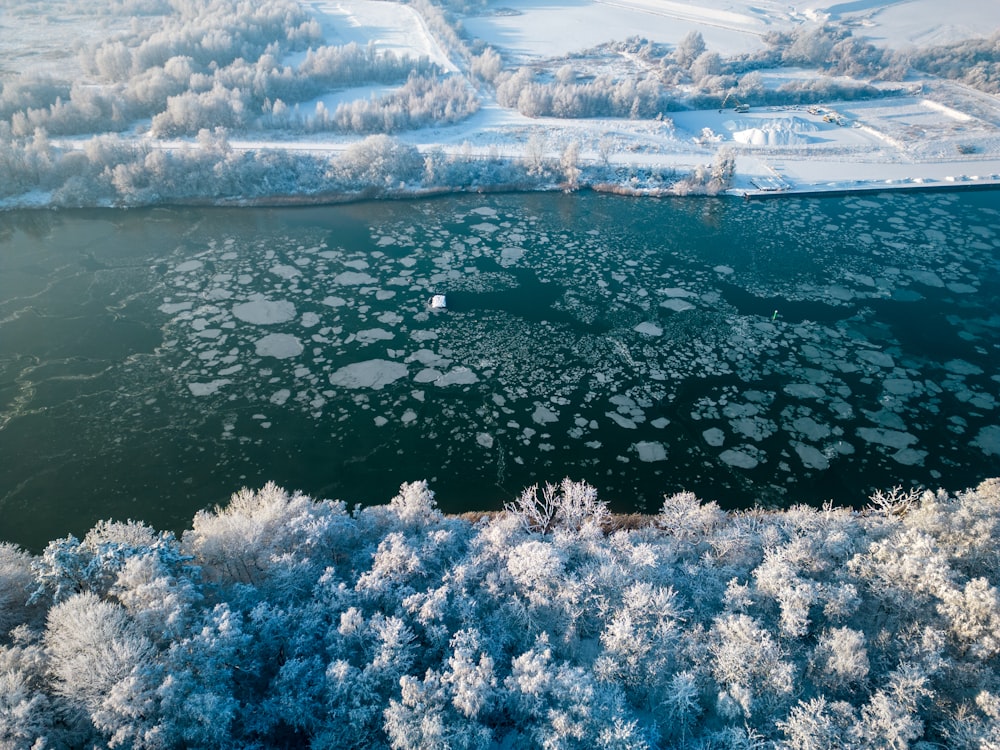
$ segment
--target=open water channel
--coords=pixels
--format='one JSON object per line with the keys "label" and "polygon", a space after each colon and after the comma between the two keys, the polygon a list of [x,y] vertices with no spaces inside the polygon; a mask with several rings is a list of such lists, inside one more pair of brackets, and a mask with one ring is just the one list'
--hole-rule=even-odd
{"label": "open water channel", "polygon": [[[270,481],[317,496],[364,504],[389,501],[401,482],[427,478],[445,511],[497,508],[532,483],[572,478],[589,481],[616,510],[657,511],[664,495],[687,489],[727,507],[824,502],[863,505],[873,489],[904,485],[959,490],[1000,473],[1000,207],[995,191],[738,201],[725,199],[636,200],[589,194],[492,195],[312,208],[35,211],[0,213],[0,538],[38,548],[51,538],[84,531],[101,518],[138,518],[161,528],[184,529],[197,509],[226,501],[233,490]],[[446,294],[446,310],[429,307],[434,294]]]}

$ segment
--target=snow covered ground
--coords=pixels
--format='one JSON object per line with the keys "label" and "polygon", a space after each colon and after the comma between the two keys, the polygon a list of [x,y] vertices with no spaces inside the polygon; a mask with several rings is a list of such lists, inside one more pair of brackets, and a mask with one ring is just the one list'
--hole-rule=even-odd
{"label": "snow covered ground", "polygon": [[[424,151],[523,158],[532,142],[556,163],[568,143],[578,143],[581,163],[683,170],[710,163],[720,149],[729,148],[736,154],[735,193],[780,191],[803,192],[913,186],[1000,184],[1000,99],[956,83],[930,78],[908,80],[908,95],[850,103],[831,101],[819,107],[754,108],[747,112],[716,109],[670,113],[667,120],[608,118],[531,118],[497,104],[488,86],[479,90],[480,110],[458,125],[407,131],[398,137]],[[509,71],[522,65],[550,73],[563,64],[642,67],[644,61],[627,53],[591,55],[597,46],[637,36],[673,48],[693,30],[702,34],[708,50],[726,57],[764,49],[764,35],[828,21],[846,24],[856,36],[887,48],[906,49],[988,36],[1000,27],[1000,4],[994,0],[964,0],[943,11],[938,0],[807,0],[794,4],[774,0],[566,0],[557,4],[539,0],[493,0],[481,13],[459,17],[467,37],[499,50]],[[396,53],[428,58],[447,72],[468,73],[470,59],[450,45],[413,6],[377,0],[301,0],[330,44],[356,43]],[[5,28],[0,48],[6,55],[4,73],[72,69],[72,47],[57,35],[63,30],[91,43],[102,31],[80,16],[66,19],[46,18],[46,23],[20,36]],[[232,134],[230,142],[235,149],[291,149],[336,154],[361,137],[328,133],[307,135],[253,130],[247,135]],[[304,113],[312,112],[320,101],[330,112],[339,104],[386,93],[385,85],[329,92],[299,105]],[[814,71],[783,68],[763,75],[769,86],[786,80],[808,81],[821,75]],[[138,128],[136,138],[160,147],[170,143],[154,142]]]}
{"label": "snow covered ground", "polygon": [[[1000,183],[1000,100],[954,83],[916,81],[912,96],[846,104],[835,103],[815,110],[766,108],[745,113],[712,110],[672,113],[673,129],[656,122],[602,119],[529,118],[486,102],[477,116],[455,128],[413,133],[407,139],[422,147],[437,146],[449,151],[468,143],[474,149],[516,155],[532,134],[544,134],[550,155],[555,158],[568,141],[579,141],[583,160],[597,160],[600,141],[610,138],[617,144],[612,162],[683,169],[709,161],[717,149],[727,146],[736,150],[738,171],[734,189],[739,192],[779,189],[797,192],[951,184]],[[492,14],[462,20],[465,29],[519,63],[538,64],[635,35],[674,46],[691,30],[702,33],[708,49],[726,56],[763,47],[762,34],[826,19],[847,22],[856,27],[855,34],[893,48],[948,43],[1000,29],[1000,4],[991,0],[967,0],[943,14],[936,0],[858,0],[852,3],[817,0],[791,5],[780,1],[718,0],[569,0],[559,5],[532,0],[514,0]],[[390,17],[394,6],[367,0],[348,0],[337,5],[346,12],[375,5]],[[412,50],[426,49],[422,27],[412,26]],[[791,71],[802,76],[816,75],[810,71]],[[835,122],[823,121],[832,112]]]}

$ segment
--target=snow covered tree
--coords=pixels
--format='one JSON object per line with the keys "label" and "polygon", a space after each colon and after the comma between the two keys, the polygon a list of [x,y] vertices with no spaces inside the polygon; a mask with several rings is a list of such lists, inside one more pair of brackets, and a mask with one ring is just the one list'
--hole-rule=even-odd
{"label": "snow covered tree", "polygon": [[298,493],[290,495],[270,482],[258,491],[245,489],[233,495],[228,505],[196,514],[192,528],[182,536],[182,549],[201,567],[207,581],[225,586],[248,584],[257,589],[258,594],[274,597],[295,597],[308,594],[315,581],[346,540],[342,533],[349,528],[348,519],[343,503],[318,502]]}
{"label": "snow covered tree", "polygon": [[690,67],[695,60],[706,51],[706,46],[703,38],[700,32],[696,31],[690,31],[679,41],[673,53],[673,57],[677,64],[686,68]]}
{"label": "snow covered tree", "polygon": [[133,730],[128,702],[121,703],[122,686],[127,685],[138,675],[141,683],[144,669],[156,656],[156,650],[120,605],[102,600],[90,591],[74,595],[49,610],[44,640],[49,665],[54,677],[54,689],[91,720],[97,729],[113,736],[122,728]]}
{"label": "snow covered tree", "polygon": [[11,629],[28,621],[32,616],[33,610],[27,603],[34,589],[34,577],[32,571],[30,555],[8,543],[0,543],[0,642]]}

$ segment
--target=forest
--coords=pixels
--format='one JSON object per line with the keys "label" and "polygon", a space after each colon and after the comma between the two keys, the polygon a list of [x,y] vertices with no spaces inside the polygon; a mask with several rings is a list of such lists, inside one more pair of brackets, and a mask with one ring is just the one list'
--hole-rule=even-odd
{"label": "forest", "polygon": [[862,511],[829,506],[727,512],[686,492],[665,497],[658,514],[624,524],[585,482],[528,487],[502,511],[477,518],[443,515],[427,482],[404,484],[389,504],[349,509],[344,501],[318,500],[274,486],[240,490],[226,505],[199,512],[180,537],[133,521],[100,522],[81,539],[70,536],[50,542],[39,554],[0,544],[0,743],[3,747],[248,748],[784,748],[990,748],[1000,744],[1000,598],[995,541],[1000,521],[1000,478],[957,493],[892,489],[876,493]]}

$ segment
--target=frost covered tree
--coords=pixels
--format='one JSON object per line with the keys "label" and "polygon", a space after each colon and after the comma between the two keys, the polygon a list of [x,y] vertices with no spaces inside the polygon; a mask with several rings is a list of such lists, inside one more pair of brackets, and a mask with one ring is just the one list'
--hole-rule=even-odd
{"label": "frost covered tree", "polygon": [[584,482],[574,482],[567,477],[560,485],[546,484],[539,498],[539,489],[537,485],[524,490],[516,500],[506,506],[506,510],[520,518],[526,528],[537,531],[548,532],[556,528],[582,530],[586,527],[599,528],[606,521],[610,514],[607,503],[598,499],[596,489]]}
{"label": "frost covered tree", "polygon": [[351,146],[333,163],[331,170],[332,176],[349,189],[386,188],[417,179],[423,173],[423,159],[415,147],[385,135],[373,135]]}
{"label": "frost covered tree", "polygon": [[0,543],[0,639],[12,629],[29,621],[32,617],[32,608],[28,606],[28,601],[35,588],[30,555],[9,543]]}
{"label": "frost covered tree", "polygon": [[155,655],[155,647],[119,604],[102,600],[90,591],[74,595],[49,610],[44,640],[55,691],[91,721],[98,730],[113,735],[123,730],[125,736],[134,741],[136,728],[131,719],[133,708],[124,693],[134,693],[129,689],[134,679],[143,681],[142,670]]}
{"label": "frost covered tree", "polygon": [[686,68],[690,67],[706,50],[705,42],[700,32],[696,31],[690,31],[679,41],[673,53],[673,57],[677,64]]}
{"label": "frost covered tree", "polygon": [[580,156],[579,143],[575,141],[571,141],[564,149],[560,157],[560,163],[567,186],[571,190],[577,187],[581,171],[579,165]]}
{"label": "frost covered tree", "polygon": [[[685,492],[665,497],[660,513],[637,528],[611,530],[606,506],[588,484],[568,481],[522,492],[506,510],[475,524],[442,513],[427,482],[405,483],[388,504],[346,511],[342,502],[312,499],[271,486],[236,493],[227,506],[201,512],[180,540],[136,522],[101,522],[83,538],[57,540],[37,556],[0,546],[0,589],[12,604],[0,642],[0,745],[37,746],[421,748],[425,747],[682,748],[736,747],[898,749],[929,745],[982,750],[1000,738],[1000,700],[996,698],[997,559],[990,546],[1000,520],[1000,482],[992,480],[958,494],[921,492],[899,513],[883,503],[859,512],[829,507],[726,512]],[[37,593],[27,609],[10,591]]]}

